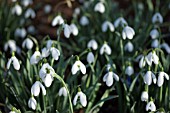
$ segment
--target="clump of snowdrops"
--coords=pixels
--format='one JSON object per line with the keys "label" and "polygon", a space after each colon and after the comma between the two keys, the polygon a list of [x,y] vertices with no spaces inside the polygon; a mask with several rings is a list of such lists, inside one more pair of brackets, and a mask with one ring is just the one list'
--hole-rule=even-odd
{"label": "clump of snowdrops", "polygon": [[[51,26],[56,28],[56,37],[45,36],[42,40],[37,40],[38,34],[34,26],[31,24],[36,16],[36,12],[29,6],[35,2],[31,0],[25,0],[21,1],[13,0],[10,4],[5,1],[1,2],[0,16],[1,29],[0,33],[1,37],[0,62],[0,86],[1,90],[0,97],[0,108],[2,105],[3,111],[11,113],[30,112],[71,113],[77,112],[92,113],[102,112],[102,110],[111,107],[113,111],[108,112],[131,113],[156,112],[169,112],[170,106],[170,84],[169,79],[170,69],[170,47],[167,41],[170,36],[169,31],[169,27],[170,23],[164,18],[168,14],[169,10],[168,1],[164,1],[163,3],[159,0],[153,3],[151,0],[141,2],[131,1],[126,10],[119,7],[118,3],[113,1],[99,0],[80,1],[83,5],[74,9],[72,21],[67,21],[61,13],[55,14],[51,20]],[[43,8],[45,13],[49,13],[51,9],[51,5],[47,5]]]}

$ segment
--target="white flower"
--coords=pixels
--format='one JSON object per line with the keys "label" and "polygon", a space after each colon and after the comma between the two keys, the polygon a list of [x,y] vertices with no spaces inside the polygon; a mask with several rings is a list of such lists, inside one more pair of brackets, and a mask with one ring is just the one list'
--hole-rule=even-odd
{"label": "white flower", "polygon": [[122,32],[122,37],[125,41],[126,38],[130,39],[134,39],[133,38],[135,34],[134,30],[132,30],[134,29],[128,26],[124,27],[124,28]]}
{"label": "white flower", "polygon": [[158,12],[154,14],[152,18],[152,22],[153,24],[158,23],[163,23],[163,19],[162,15]]}
{"label": "white flower", "polygon": [[144,76],[144,83],[148,85],[151,85],[152,81],[152,78],[154,83],[155,85],[157,80],[155,75],[153,75],[155,74],[150,71],[147,71],[145,75]]}
{"label": "white flower", "polygon": [[31,39],[27,38],[23,41],[22,46],[24,49],[26,47],[28,49],[32,49],[33,47],[33,41]]}
{"label": "white flower", "polygon": [[108,55],[111,55],[112,50],[111,50],[110,46],[106,43],[104,43],[102,47],[100,49],[100,53],[101,55],[105,53]]}
{"label": "white flower", "polygon": [[89,20],[86,16],[82,16],[80,19],[80,24],[83,26],[85,26],[89,24]]}
{"label": "white flower", "polygon": [[7,51],[8,49],[9,47],[10,49],[11,54],[12,52],[17,50],[17,46],[15,40],[7,40],[9,41],[5,43],[4,47],[4,51]]}
{"label": "white flower", "polygon": [[157,29],[153,29],[152,31],[151,29],[150,35],[152,39],[155,39],[159,37],[159,31]]}
{"label": "white flower", "polygon": [[97,50],[98,46],[97,42],[93,39],[89,41],[87,45],[88,48],[92,48],[93,50]]}
{"label": "white flower", "polygon": [[27,6],[32,4],[34,2],[31,0],[22,0],[21,2],[23,6],[27,7]]}
{"label": "white flower", "polygon": [[141,95],[141,101],[146,101],[144,102],[148,101],[149,96],[147,91],[143,91]]}
{"label": "white flower", "polygon": [[80,13],[80,8],[78,7],[74,9],[73,16],[75,19]]}
{"label": "white flower", "polygon": [[61,95],[66,96],[67,96],[67,91],[65,87],[61,87],[59,91],[59,96],[63,96]]}
{"label": "white flower", "polygon": [[102,31],[105,32],[108,30],[108,27],[109,29],[112,33],[115,29],[112,23],[108,21],[105,21],[102,25]]}
{"label": "white flower", "polygon": [[30,61],[31,64],[37,64],[41,59],[41,53],[39,51],[35,51],[33,55],[31,56]]}
{"label": "white flower", "polygon": [[109,88],[113,83],[113,78],[117,81],[119,81],[119,76],[111,71],[109,71],[109,72],[105,74],[103,78],[103,82],[106,82],[106,84]]}
{"label": "white flower", "polygon": [[32,85],[31,90],[31,94],[35,96],[38,96],[40,93],[40,87],[44,96],[45,94],[46,96],[46,90],[44,86],[43,86],[41,82],[37,81]]}
{"label": "white flower", "polygon": [[16,4],[12,9],[12,14],[17,14],[15,15],[20,16],[22,13],[22,7],[18,4]]}
{"label": "white flower", "polygon": [[86,74],[86,66],[79,60],[77,60],[73,65],[71,70],[73,75],[75,75],[79,70],[83,73],[81,74]]}
{"label": "white flower", "polygon": [[156,112],[156,107],[153,101],[149,101],[151,102],[147,103],[146,107],[146,111],[150,111],[149,110],[154,112],[155,110]]}
{"label": "white flower", "polygon": [[139,67],[142,68],[146,65],[145,55],[144,57],[143,54],[139,62]]}
{"label": "white flower", "polygon": [[153,64],[158,64],[159,62],[159,57],[157,56],[155,51],[153,51],[149,53],[145,58],[146,60],[148,65],[151,66],[152,64],[153,61],[155,63]]}
{"label": "white flower", "polygon": [[133,44],[132,44],[129,40],[128,43],[127,42],[124,48],[126,50],[124,51],[133,52],[134,48]]}
{"label": "white flower", "polygon": [[115,28],[119,27],[123,27],[128,25],[126,21],[123,17],[120,17],[116,19],[114,23]]}
{"label": "white flower", "polygon": [[28,102],[28,107],[34,110],[36,109],[37,103],[34,97],[31,97]]}
{"label": "white flower", "polygon": [[87,99],[85,94],[81,91],[77,93],[74,98],[73,103],[75,106],[77,103],[78,98],[80,98],[80,102],[83,107],[86,107],[87,103]]}
{"label": "white flower", "polygon": [[53,60],[58,60],[60,55],[60,51],[57,49],[53,47],[52,47],[50,51],[51,51],[52,55],[52,57],[55,59]]}
{"label": "white flower", "polygon": [[78,34],[78,28],[77,27],[73,22],[70,26],[71,31],[74,36],[77,36]]}
{"label": "white flower", "polygon": [[111,68],[112,67],[111,64],[107,64],[106,67],[106,71],[109,71]]}
{"label": "white flower", "polygon": [[103,3],[101,2],[99,2],[95,5],[94,10],[96,12],[104,13],[105,11],[105,7]]}
{"label": "white flower", "polygon": [[51,12],[52,8],[52,6],[48,4],[47,3],[44,7],[44,12],[47,14]]}
{"label": "white flower", "polygon": [[46,45],[47,49],[50,49],[52,47],[53,41],[52,40],[48,40]]}
{"label": "white flower", "polygon": [[40,78],[41,78],[44,83],[46,87],[50,87],[52,83],[53,79],[53,74],[55,74],[55,72],[53,68],[47,63],[43,64],[43,65],[40,70],[39,73]]}
{"label": "white flower", "polygon": [[25,13],[25,18],[27,18],[31,17],[32,19],[35,18],[36,14],[34,10],[32,8],[28,8]]}
{"label": "white flower", "polygon": [[159,46],[159,42],[158,39],[154,39],[151,44],[151,47],[156,48],[160,47]]}
{"label": "white flower", "polygon": [[87,62],[89,63],[93,63],[94,61],[94,56],[92,52],[89,52],[87,56]]}
{"label": "white flower", "polygon": [[161,44],[160,47],[165,49],[168,54],[170,54],[170,46],[166,43],[165,42]]}
{"label": "white flower", "polygon": [[15,31],[15,36],[18,37],[25,38],[27,34],[26,29],[24,28],[17,28]]}
{"label": "white flower", "polygon": [[67,24],[65,24],[64,27],[64,36],[67,38],[69,38],[72,32],[71,27]]}
{"label": "white flower", "polygon": [[12,111],[8,112],[11,113],[16,113],[18,112]]}
{"label": "white flower", "polygon": [[64,24],[64,19],[59,15],[55,17],[52,21],[52,26],[60,25]]}
{"label": "white flower", "polygon": [[50,49],[47,49],[45,46],[42,50],[42,57],[44,58],[48,57],[50,53]]}
{"label": "white flower", "polygon": [[163,84],[164,82],[164,76],[168,81],[169,79],[169,75],[166,73],[162,71],[163,72],[159,72],[157,84],[160,88]]}
{"label": "white flower", "polygon": [[9,69],[11,64],[12,63],[15,70],[19,70],[20,68],[20,64],[18,60],[15,56],[13,56],[8,60],[7,65],[7,69]]}
{"label": "white flower", "polygon": [[128,76],[132,76],[130,75],[134,74],[134,70],[132,66],[128,66],[125,71],[125,75],[126,73]]}

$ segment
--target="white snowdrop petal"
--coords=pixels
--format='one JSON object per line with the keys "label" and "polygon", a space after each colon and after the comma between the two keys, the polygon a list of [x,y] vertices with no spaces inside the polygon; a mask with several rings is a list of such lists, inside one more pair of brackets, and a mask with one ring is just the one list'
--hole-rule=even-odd
{"label": "white snowdrop petal", "polygon": [[7,69],[9,69],[12,61],[12,59],[10,58],[7,63]]}
{"label": "white snowdrop petal", "polygon": [[143,91],[141,95],[141,101],[148,101],[149,96],[148,93],[149,92]]}
{"label": "white snowdrop petal", "polygon": [[145,75],[144,76],[144,83],[148,85],[151,85],[152,81],[152,75],[151,77],[152,73],[151,71],[147,71]]}
{"label": "white snowdrop petal", "polygon": [[78,64],[79,66],[78,61],[76,61],[73,65],[71,70],[73,75],[74,75],[78,72],[76,71],[79,71]]}
{"label": "white snowdrop petal", "polygon": [[123,33],[122,36],[124,40],[125,38],[125,34],[128,39],[133,39],[133,37],[135,34],[134,30],[130,27],[128,26],[127,26],[123,29]]}
{"label": "white snowdrop petal", "polygon": [[155,85],[157,81],[155,74],[154,73],[150,74],[152,75],[152,78]]}
{"label": "white snowdrop petal", "polygon": [[164,81],[164,73],[162,72],[160,72],[158,76],[157,86],[158,85],[160,87],[163,85]]}
{"label": "white snowdrop petal", "polygon": [[85,106],[86,108],[87,102],[86,95],[83,93],[81,93],[80,98],[80,102],[84,108]]}
{"label": "white snowdrop petal", "polygon": [[156,64],[160,63],[159,62],[159,58],[154,51],[152,54],[153,62]]}
{"label": "white snowdrop petal", "polygon": [[116,19],[114,23],[114,25],[116,28],[121,26],[122,27],[126,26],[127,25],[128,25],[126,21],[123,17],[120,17]]}
{"label": "white snowdrop petal", "polygon": [[106,78],[106,84],[109,88],[113,83],[113,73],[111,72],[109,72]]}
{"label": "white snowdrop petal", "polygon": [[134,70],[132,66],[128,66],[125,71],[125,75],[126,73],[129,77],[130,76],[134,73]]}
{"label": "white snowdrop petal", "polygon": [[157,29],[153,29],[152,31],[151,29],[150,35],[152,39],[155,39],[159,37],[159,33]]}
{"label": "white snowdrop petal", "polygon": [[52,22],[52,26],[60,25],[64,23],[64,19],[59,15],[55,17]]}
{"label": "white snowdrop petal", "polygon": [[108,74],[109,73],[106,73],[103,78],[103,82],[106,82]]}
{"label": "white snowdrop petal", "polygon": [[39,86],[41,87],[43,95],[46,95],[46,90],[44,86],[43,87],[42,83],[39,82]]}
{"label": "white snowdrop petal", "polygon": [[128,42],[125,46],[125,48],[124,46],[125,51],[132,52],[134,49],[134,47],[132,43],[130,42]]}
{"label": "white snowdrop petal", "polygon": [[95,5],[94,10],[94,11],[102,13],[106,12],[105,11],[105,7],[103,3],[101,2],[99,2]]}
{"label": "white snowdrop petal", "polygon": [[81,61],[80,63],[80,69],[83,74],[86,74],[86,67]]}
{"label": "white snowdrop petal", "polygon": [[31,64],[37,64],[41,58],[41,53],[39,51],[35,51],[33,55],[31,56],[30,61]]}
{"label": "white snowdrop petal", "polygon": [[49,74],[47,74],[45,78],[44,77],[43,81],[46,87],[50,87],[52,83],[53,79],[53,77]]}
{"label": "white snowdrop petal", "polygon": [[71,24],[70,27],[71,31],[74,36],[77,36],[78,34],[78,29],[76,25],[75,24]]}
{"label": "white snowdrop petal", "polygon": [[28,102],[28,107],[34,110],[36,109],[37,103],[34,97],[31,97]]}
{"label": "white snowdrop petal", "polygon": [[167,80],[169,80],[169,75],[168,74],[164,72],[164,75]]}
{"label": "white snowdrop petal", "polygon": [[16,70],[19,70],[20,68],[20,64],[17,58],[15,57],[14,56],[12,60],[13,66]]}
{"label": "white snowdrop petal", "polygon": [[80,24],[83,26],[85,26],[89,24],[89,20],[86,16],[82,16],[80,19]]}
{"label": "white snowdrop petal", "polygon": [[117,74],[113,73],[113,78],[117,81],[119,81],[119,76]]}
{"label": "white snowdrop petal", "polygon": [[89,52],[87,56],[87,62],[89,63],[93,63],[94,61],[94,56],[92,52]]}
{"label": "white snowdrop petal", "polygon": [[67,96],[67,91],[65,87],[63,87],[63,96],[67,97],[65,96]]}
{"label": "white snowdrop petal", "polygon": [[51,47],[52,57],[56,60],[58,60],[60,55],[60,51],[57,49],[53,47],[52,49]]}
{"label": "white snowdrop petal", "polygon": [[76,105],[77,103],[78,95],[76,94],[73,100],[73,105]]}
{"label": "white snowdrop petal", "polygon": [[158,48],[159,47],[159,43],[158,39],[156,39],[152,41],[151,46],[151,47],[155,48]]}
{"label": "white snowdrop petal", "polygon": [[163,23],[163,19],[162,15],[158,12],[154,14],[152,18],[152,22],[153,24],[158,23]]}
{"label": "white snowdrop petal", "polygon": [[71,29],[69,25],[65,24],[64,27],[64,36],[67,38],[69,38],[71,34]]}
{"label": "white snowdrop petal", "polygon": [[49,48],[48,50],[45,46],[42,50],[42,57],[44,58],[48,57],[50,53]]}
{"label": "white snowdrop petal", "polygon": [[40,90],[39,81],[37,81],[32,85],[31,89],[31,93],[35,96],[38,96],[40,92]]}
{"label": "white snowdrop petal", "polygon": [[146,61],[149,66],[153,65],[152,64],[152,52],[150,52],[145,58]]}
{"label": "white snowdrop petal", "polygon": [[97,50],[98,46],[97,42],[93,39],[89,41],[87,45],[88,48],[92,48],[93,50]]}

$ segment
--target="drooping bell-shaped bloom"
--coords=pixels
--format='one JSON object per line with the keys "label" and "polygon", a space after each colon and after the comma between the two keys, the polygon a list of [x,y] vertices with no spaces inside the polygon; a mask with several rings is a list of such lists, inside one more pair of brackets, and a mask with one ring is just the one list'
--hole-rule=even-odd
{"label": "drooping bell-shaped bloom", "polygon": [[27,6],[32,4],[34,2],[31,0],[22,0],[21,2],[23,6],[27,7]]}
{"label": "drooping bell-shaped bloom", "polygon": [[163,84],[164,82],[164,76],[168,81],[169,79],[169,75],[166,73],[162,71],[160,72],[159,72],[157,84],[160,88]]}
{"label": "drooping bell-shaped bloom", "polygon": [[128,25],[126,21],[123,17],[120,17],[116,19],[114,23],[114,26],[115,28],[127,26]]}
{"label": "drooping bell-shaped bloom", "polygon": [[147,102],[149,98],[148,92],[147,91],[143,91],[141,95],[141,101],[143,101]]}
{"label": "drooping bell-shaped bloom", "polygon": [[128,26],[124,27],[124,28],[122,32],[122,37],[125,41],[126,38],[130,39],[134,39],[133,38],[135,34],[135,33],[134,29]]}
{"label": "drooping bell-shaped bloom", "polygon": [[128,66],[125,70],[125,74],[128,74],[126,75],[131,76],[133,73],[134,75],[134,70],[132,66]]}
{"label": "drooping bell-shaped bloom", "polygon": [[94,61],[94,54],[91,52],[89,52],[87,56],[87,62],[89,63],[93,63]]}
{"label": "drooping bell-shaped bloom", "polygon": [[124,50],[129,52],[133,52],[134,48],[133,44],[131,43],[133,42],[127,41],[129,42],[125,44]]}
{"label": "drooping bell-shaped bloom", "polygon": [[86,107],[87,103],[87,99],[85,94],[81,91],[79,91],[75,96],[73,100],[73,104],[76,105],[79,98],[80,98],[80,102],[83,107]]}
{"label": "drooping bell-shaped bloom", "polygon": [[22,46],[23,48],[32,49],[33,47],[33,41],[29,38],[27,38],[23,41]]}
{"label": "drooping bell-shaped bloom", "polygon": [[36,109],[37,103],[34,97],[33,96],[29,99],[28,103],[28,107],[34,110]]}
{"label": "drooping bell-shaped bloom", "polygon": [[146,107],[146,111],[150,111],[149,110],[153,112],[157,111],[156,110],[156,107],[153,101],[151,101],[147,103]]}
{"label": "drooping bell-shaped bloom", "polygon": [[92,48],[93,50],[97,50],[98,46],[97,42],[95,42],[97,41],[93,39],[89,41],[87,45],[88,48]]}
{"label": "drooping bell-shaped bloom", "polygon": [[50,51],[51,51],[52,55],[52,57],[55,59],[53,60],[58,60],[60,55],[60,51],[57,49],[53,47],[52,47]]}
{"label": "drooping bell-shaped bloom", "polygon": [[26,29],[24,28],[17,28],[15,31],[15,35],[16,37],[25,38],[27,34]]}
{"label": "drooping bell-shaped bloom", "polygon": [[102,25],[102,32],[105,32],[109,29],[112,33],[115,29],[114,26],[111,22],[107,21],[105,21]]}
{"label": "drooping bell-shaped bloom", "polygon": [[152,78],[154,83],[155,85],[157,80],[155,75],[153,75],[155,74],[150,71],[147,71],[145,75],[144,76],[144,83],[148,85],[151,85],[152,81]]}
{"label": "drooping bell-shaped bloom", "polygon": [[151,66],[153,61],[154,63],[155,64],[157,65],[159,62],[159,57],[157,56],[155,51],[151,51],[145,58],[148,65]]}
{"label": "drooping bell-shaped bloom", "polygon": [[109,72],[105,74],[103,78],[103,82],[106,82],[106,84],[108,87],[112,86],[114,79],[117,81],[119,81],[119,76],[113,72],[111,71],[109,71]]}
{"label": "drooping bell-shaped bloom", "polygon": [[80,19],[80,24],[83,26],[85,26],[89,24],[89,18],[88,20],[87,16],[82,16]]}
{"label": "drooping bell-shaped bloom", "polygon": [[16,113],[18,112],[12,111],[8,112],[11,113]]}
{"label": "drooping bell-shaped bloom", "polygon": [[146,65],[146,63],[145,56],[142,55],[140,60],[139,63],[139,67],[142,68]]}
{"label": "drooping bell-shaped bloom", "polygon": [[73,75],[75,75],[79,70],[83,73],[81,74],[86,74],[86,66],[79,60],[77,60],[73,65],[71,70]]}
{"label": "drooping bell-shaped bloom", "polygon": [[95,5],[94,10],[95,12],[104,13],[105,11],[105,7],[103,3],[104,2],[99,2]]}
{"label": "drooping bell-shaped bloom", "polygon": [[9,69],[11,64],[12,63],[15,70],[19,70],[20,68],[20,64],[18,59],[14,56],[13,56],[8,60],[7,65],[7,69]]}
{"label": "drooping bell-shaped bloom", "polygon": [[60,25],[64,24],[64,19],[60,16],[62,15],[59,15],[55,17],[52,21],[52,26]]}
{"label": "drooping bell-shaped bloom", "polygon": [[46,63],[44,64],[43,64],[39,72],[39,75],[42,80],[44,83],[46,87],[50,87],[52,83],[53,79],[53,74],[55,74],[55,72],[53,68],[47,63]]}
{"label": "drooping bell-shaped bloom", "polygon": [[165,42],[161,44],[160,47],[166,50],[167,53],[170,54],[170,46],[166,43]]}
{"label": "drooping bell-shaped bloom", "polygon": [[31,64],[36,64],[40,61],[42,57],[40,52],[39,51],[35,51],[33,55],[31,56],[30,61]]}
{"label": "drooping bell-shaped bloom", "polygon": [[73,23],[70,25],[71,33],[75,36],[79,35],[78,34],[78,30],[77,26]]}
{"label": "drooping bell-shaped bloom", "polygon": [[42,52],[42,57],[45,58],[49,56],[50,54],[50,49],[48,49],[45,47],[41,50]]}
{"label": "drooping bell-shaped bloom", "polygon": [[36,14],[34,10],[32,8],[28,8],[25,13],[25,18],[33,18],[31,19],[35,18]]}
{"label": "drooping bell-shaped bloom", "polygon": [[47,49],[50,49],[52,47],[53,41],[52,40],[48,40],[46,46]]}
{"label": "drooping bell-shaped bloom", "polygon": [[4,47],[4,51],[7,51],[9,47],[11,54],[13,51],[17,51],[17,46],[15,40],[7,40],[9,41],[5,43]]}
{"label": "drooping bell-shaped bloom", "polygon": [[163,19],[162,15],[158,12],[154,14],[152,18],[152,22],[153,24],[158,23],[163,23]]}
{"label": "drooping bell-shaped bloom", "polygon": [[42,91],[43,95],[46,95],[46,90],[44,86],[43,86],[41,82],[37,81],[32,85],[31,90],[31,94],[35,96],[38,96],[40,93],[40,88]]}
{"label": "drooping bell-shaped bloom", "polygon": [[12,9],[12,14],[17,14],[15,15],[20,16],[22,13],[22,7],[18,4],[16,4]]}
{"label": "drooping bell-shaped bloom", "polygon": [[151,47],[156,48],[160,47],[159,46],[159,42],[158,39],[154,39],[151,44]]}
{"label": "drooping bell-shaped bloom", "polygon": [[159,37],[159,33],[157,29],[153,29],[152,31],[151,29],[150,35],[152,39],[155,39]]}
{"label": "drooping bell-shaped bloom", "polygon": [[64,27],[64,36],[67,38],[69,38],[72,32],[71,27],[67,24],[65,24]]}
{"label": "drooping bell-shaped bloom", "polygon": [[63,96],[62,95],[66,97],[67,95],[67,91],[65,87],[61,87],[59,90],[59,96]]}
{"label": "drooping bell-shaped bloom", "polygon": [[111,55],[112,50],[111,50],[110,46],[106,43],[104,43],[100,49],[100,53],[102,56],[105,52],[107,55]]}

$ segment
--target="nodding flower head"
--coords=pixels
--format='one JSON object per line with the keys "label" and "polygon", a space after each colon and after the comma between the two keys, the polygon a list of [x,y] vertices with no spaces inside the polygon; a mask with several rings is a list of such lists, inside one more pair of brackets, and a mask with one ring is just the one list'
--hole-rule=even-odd
{"label": "nodding flower head", "polygon": [[114,27],[116,28],[120,27],[124,28],[123,27],[128,25],[128,24],[124,18],[122,17],[120,17],[116,19],[114,23]]}
{"label": "nodding flower head", "polygon": [[66,97],[67,95],[67,91],[65,87],[64,86],[60,88],[59,92],[59,96],[63,96],[62,95]]}
{"label": "nodding flower head", "polygon": [[46,95],[46,90],[44,86],[43,86],[41,82],[37,81],[32,85],[31,90],[31,94],[35,96],[38,96],[40,93],[40,87],[42,90],[43,95]]}
{"label": "nodding flower head", "polygon": [[87,45],[88,48],[92,48],[93,50],[97,50],[98,46],[97,42],[95,42],[97,41],[93,39],[89,41]]}
{"label": "nodding flower head", "polygon": [[151,99],[151,101],[147,103],[146,107],[146,111],[150,111],[149,110],[153,112],[156,111],[156,107],[153,101]]}
{"label": "nodding flower head", "polygon": [[87,56],[87,62],[91,64],[92,63],[93,63],[95,59],[94,58],[94,54],[91,52],[89,52]]}
{"label": "nodding flower head", "polygon": [[75,75],[79,70],[83,73],[81,74],[86,74],[86,66],[79,60],[77,60],[73,65],[71,70],[73,75]]}
{"label": "nodding flower head", "polygon": [[124,28],[122,32],[122,36],[125,41],[126,38],[130,39],[134,39],[133,38],[135,34],[135,33],[134,29],[128,26],[124,27]]}
{"label": "nodding flower head", "polygon": [[86,107],[87,103],[87,99],[85,94],[81,91],[78,91],[74,98],[73,103],[75,106],[77,104],[78,98],[80,98],[80,102],[83,107]]}
{"label": "nodding flower head", "polygon": [[34,110],[36,109],[37,103],[34,97],[33,96],[29,99],[28,103],[28,107]]}
{"label": "nodding flower head", "polygon": [[33,41],[29,38],[27,38],[23,41],[22,46],[24,49],[26,47],[28,49],[32,49],[33,47]]}
{"label": "nodding flower head", "polygon": [[105,74],[103,78],[103,82],[106,82],[106,84],[108,87],[112,86],[113,82],[113,78],[117,81],[119,81],[119,76],[111,71],[109,71],[109,72]]}
{"label": "nodding flower head", "polygon": [[19,70],[20,69],[20,65],[19,60],[15,57],[14,52],[12,56],[8,61],[7,64],[7,69],[9,69],[11,64],[12,63],[15,70]]}
{"label": "nodding flower head", "polygon": [[85,26],[89,24],[89,18],[88,20],[87,16],[82,16],[80,19],[80,24],[83,26]]}
{"label": "nodding flower head", "polygon": [[59,15],[55,17],[52,21],[52,26],[60,25],[64,24],[64,19]]}
{"label": "nodding flower head", "polygon": [[105,52],[107,55],[111,55],[112,50],[111,49],[109,45],[105,42],[100,49],[100,53],[102,56]]}
{"label": "nodding flower head", "polygon": [[12,14],[17,14],[15,15],[20,16],[22,13],[22,7],[18,4],[16,4],[12,9]]}
{"label": "nodding flower head", "polygon": [[163,19],[162,15],[158,12],[154,14],[152,18],[152,23],[154,24],[159,23],[163,23]]}
{"label": "nodding flower head", "polygon": [[157,29],[153,29],[150,31],[150,35],[152,39],[155,39],[159,37],[159,31]]}
{"label": "nodding flower head", "polygon": [[96,12],[104,13],[105,11],[105,7],[103,3],[104,2],[99,2],[95,5],[94,10]]}
{"label": "nodding flower head", "polygon": [[41,54],[37,49],[37,52],[36,50],[32,56],[31,55],[30,62],[32,64],[36,64],[40,61],[42,57],[41,58]]}
{"label": "nodding flower head", "polygon": [[114,26],[111,22],[107,21],[105,21],[102,25],[102,32],[105,32],[109,29],[112,33],[115,29]]}
{"label": "nodding flower head", "polygon": [[149,98],[148,92],[147,91],[143,91],[141,95],[141,101],[143,101],[147,102]]}
{"label": "nodding flower head", "polygon": [[152,78],[155,85],[157,80],[155,74],[150,71],[149,72],[148,70],[144,76],[144,83],[148,85],[151,85],[152,81]]}
{"label": "nodding flower head", "polygon": [[169,79],[169,75],[166,73],[162,71],[160,72],[159,72],[157,84],[160,88],[163,84],[164,82],[164,76],[168,81]]}

